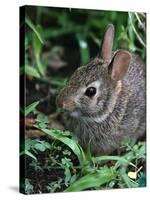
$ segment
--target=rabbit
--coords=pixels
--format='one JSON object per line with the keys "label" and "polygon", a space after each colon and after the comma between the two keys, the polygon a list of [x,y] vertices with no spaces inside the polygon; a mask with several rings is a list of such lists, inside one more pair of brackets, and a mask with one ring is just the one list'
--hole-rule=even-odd
{"label": "rabbit", "polygon": [[137,139],[145,134],[146,118],[146,100],[145,66],[140,57],[126,50],[122,49],[112,51],[114,35],[114,26],[110,23],[106,29],[102,42],[100,54],[86,65],[77,68],[69,80],[65,87],[61,90],[56,99],[57,106],[64,109],[66,118],[66,127],[71,131],[77,134],[77,139],[85,151],[90,144],[91,153],[95,155],[107,155],[111,154],[122,145],[123,141],[130,138],[136,141]]}

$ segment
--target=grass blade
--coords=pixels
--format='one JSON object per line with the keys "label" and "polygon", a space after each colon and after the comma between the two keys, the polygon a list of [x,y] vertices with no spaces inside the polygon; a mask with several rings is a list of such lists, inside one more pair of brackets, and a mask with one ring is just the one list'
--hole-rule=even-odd
{"label": "grass blade", "polygon": [[32,153],[27,150],[23,151],[20,153],[20,156],[25,154],[26,155],[37,161],[37,159]]}
{"label": "grass blade", "polygon": [[39,40],[43,45],[44,43],[44,42],[40,34],[32,22],[27,16],[25,19],[26,24],[32,29],[37,36]]}
{"label": "grass blade", "polygon": [[85,64],[89,61],[89,57],[90,58],[88,45],[85,37],[84,37],[79,34],[77,34],[77,37],[80,49],[81,63],[82,64],[84,65]]}
{"label": "grass blade", "polygon": [[70,187],[65,190],[65,192],[77,191],[81,191],[86,189],[95,187],[99,187],[104,184],[110,181],[116,177],[116,173],[115,172],[114,173],[112,169],[108,168],[104,168],[96,172],[89,174],[86,175],[82,177],[71,185]]}
{"label": "grass blade", "polygon": [[25,108],[25,116],[26,116],[35,109],[35,108],[39,103],[39,101],[35,101],[37,102],[34,102]]}
{"label": "grass blade", "polygon": [[126,159],[122,157],[116,156],[101,156],[99,157],[93,157],[92,159],[94,163],[101,161],[103,161],[108,160],[109,161],[111,160],[120,161],[118,162],[128,164],[134,167],[137,167],[135,165]]}
{"label": "grass blade", "polygon": [[[44,76],[45,75],[45,71],[44,66],[41,62],[40,56],[41,57],[42,46],[41,41],[40,43],[38,36],[37,38],[37,34],[34,33],[36,32],[33,32],[32,37],[33,39],[32,40],[34,51],[36,62],[37,68],[40,74]],[[42,27],[38,25],[36,28],[36,29],[40,35],[41,33],[42,35]]]}
{"label": "grass blade", "polygon": [[40,78],[41,77],[39,73],[36,68],[33,67],[29,65],[26,65],[22,67],[21,66],[20,73],[24,73],[36,78]]}

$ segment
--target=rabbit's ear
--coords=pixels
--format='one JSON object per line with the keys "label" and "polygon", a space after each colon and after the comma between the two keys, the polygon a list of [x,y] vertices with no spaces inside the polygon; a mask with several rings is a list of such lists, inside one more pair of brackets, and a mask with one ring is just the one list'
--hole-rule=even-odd
{"label": "rabbit's ear", "polygon": [[109,70],[111,73],[111,77],[112,79],[117,81],[123,79],[128,69],[128,67],[130,63],[131,58],[131,54],[128,52],[124,50],[120,50],[118,51],[117,51],[112,60],[109,66]]}
{"label": "rabbit's ear", "polygon": [[111,23],[106,29],[103,39],[101,49],[101,55],[100,55],[101,57],[104,61],[105,62],[109,63],[111,61],[112,53],[113,42],[114,36],[114,27]]}

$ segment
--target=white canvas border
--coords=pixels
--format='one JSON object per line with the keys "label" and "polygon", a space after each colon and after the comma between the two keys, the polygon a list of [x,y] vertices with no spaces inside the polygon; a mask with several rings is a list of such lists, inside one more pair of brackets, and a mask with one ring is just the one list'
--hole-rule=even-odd
{"label": "white canvas border", "polygon": [[[32,199],[44,199],[46,200],[50,198],[57,199],[84,199],[82,198],[91,199],[93,198],[104,199],[130,199],[136,198],[136,200],[146,198],[150,189],[150,182],[149,184],[150,176],[148,171],[147,174],[147,181],[148,185],[146,188],[128,189],[121,189],[101,191],[82,192],[70,193],[48,194],[33,195],[27,196],[18,193],[17,189],[19,182],[19,146],[19,130],[18,126],[19,122],[19,81],[18,77],[19,73],[19,6],[24,5],[36,5],[51,6],[62,7],[81,8],[105,10],[128,11],[128,10],[132,11],[147,12],[147,33],[150,33],[150,12],[148,2],[147,0],[138,0],[134,1],[128,0],[94,0],[90,1],[78,0],[75,1],[71,0],[41,0],[11,1],[6,0],[1,4],[0,11],[1,15],[0,19],[1,29],[0,43],[1,55],[0,67],[1,71],[0,76],[0,89],[1,93],[0,98],[0,118],[1,126],[0,131],[1,135],[0,146],[0,192],[1,190],[0,196],[4,198],[13,200]],[[147,136],[148,146],[147,150],[148,154],[147,159],[147,169],[150,169],[150,150],[149,146],[150,137],[148,132],[149,128],[149,93],[150,83],[148,79],[150,75],[150,60],[147,56]],[[147,34],[147,55],[149,55],[149,45],[150,43],[149,34]]]}

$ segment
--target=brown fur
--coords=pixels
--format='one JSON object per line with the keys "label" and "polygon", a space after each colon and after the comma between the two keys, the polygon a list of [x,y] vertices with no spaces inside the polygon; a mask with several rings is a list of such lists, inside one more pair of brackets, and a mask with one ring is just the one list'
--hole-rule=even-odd
{"label": "brown fur", "polygon": [[[112,71],[115,71],[113,67],[113,63],[118,51],[115,51],[112,55],[111,61],[107,62],[102,58],[95,58],[88,64],[77,69],[74,73],[65,87],[60,93],[57,98],[57,105],[67,110],[66,117],[66,126],[68,129],[77,133],[81,145],[86,149],[89,143],[92,151],[95,155],[102,155],[111,153],[120,146],[124,139],[129,138],[135,139],[135,140],[145,133],[146,114],[145,97],[145,66],[139,57],[131,53],[126,54],[131,63],[127,66],[123,60],[118,62],[122,62],[129,70],[120,69],[122,74],[117,78],[120,80],[113,80],[112,75]],[[98,95],[90,98],[85,95],[84,92],[88,86],[95,81],[101,84],[97,89]],[[106,37],[111,30],[109,27],[109,32],[103,36]],[[77,116],[73,116],[73,113],[78,113]],[[104,44],[102,49],[105,49]],[[110,44],[111,49],[112,44]],[[111,51],[107,48],[109,52]]]}

